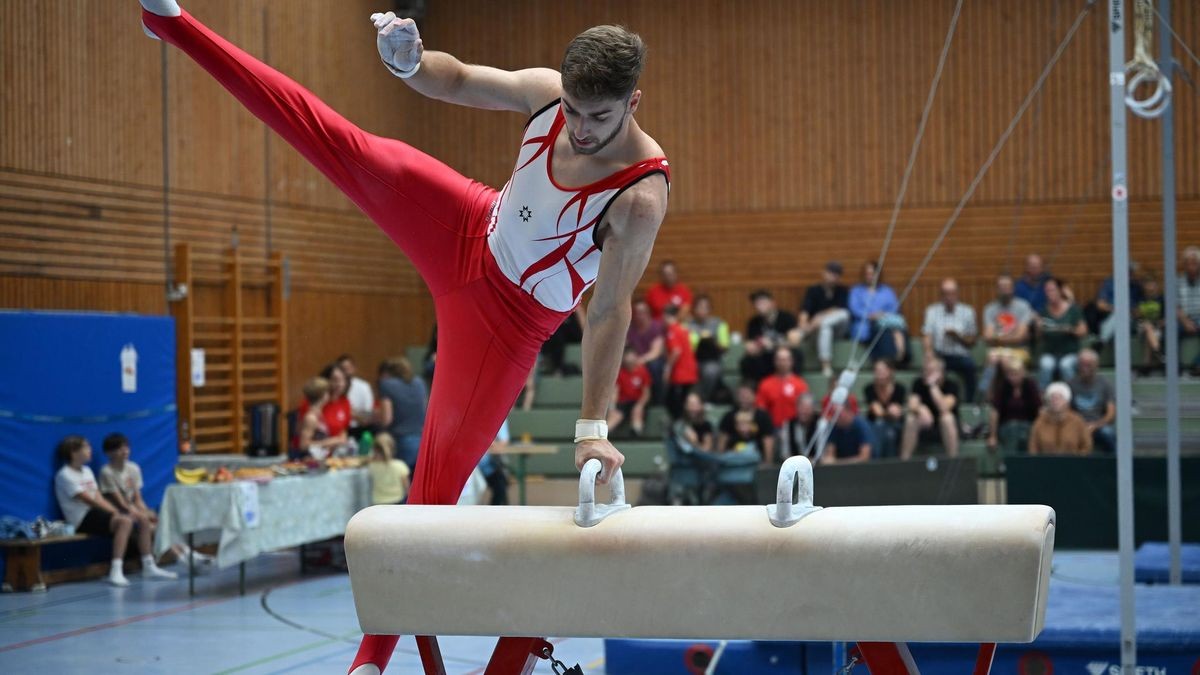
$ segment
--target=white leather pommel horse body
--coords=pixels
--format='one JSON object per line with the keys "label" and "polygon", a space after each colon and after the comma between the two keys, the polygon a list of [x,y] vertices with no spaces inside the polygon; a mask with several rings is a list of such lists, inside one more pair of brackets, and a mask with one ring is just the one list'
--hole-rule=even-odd
{"label": "white leather pommel horse body", "polygon": [[[779,504],[771,506],[654,507],[588,506],[594,475],[582,477],[583,507],[375,506],[358,513],[347,526],[345,545],[361,630],[373,634],[747,639],[880,642],[1031,642],[1042,630],[1054,536],[1054,510],[1040,505],[812,508],[811,466],[805,458],[791,458],[784,468]],[[792,479],[799,477],[800,503],[791,503]]]}

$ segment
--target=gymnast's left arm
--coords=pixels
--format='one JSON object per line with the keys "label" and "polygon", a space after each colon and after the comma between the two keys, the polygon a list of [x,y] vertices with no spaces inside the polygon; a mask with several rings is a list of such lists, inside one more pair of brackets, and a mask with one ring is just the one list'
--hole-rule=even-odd
{"label": "gymnast's left arm", "polygon": [[[584,420],[605,420],[619,368],[631,314],[630,299],[648,264],[654,241],[666,210],[667,194],[665,182],[656,175],[636,184],[619,197],[609,209],[604,224],[603,249],[597,279],[587,313],[587,325],[583,339],[583,398],[580,418]],[[607,439],[592,438],[577,442],[575,458],[578,469],[589,459],[596,458],[603,464],[602,481],[606,481],[625,459]]]}

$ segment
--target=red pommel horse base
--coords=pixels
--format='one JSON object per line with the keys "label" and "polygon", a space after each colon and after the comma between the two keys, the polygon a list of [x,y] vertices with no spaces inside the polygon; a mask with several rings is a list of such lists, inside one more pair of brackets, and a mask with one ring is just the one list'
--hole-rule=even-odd
{"label": "red pommel horse base", "polygon": [[[416,635],[426,675],[445,673],[434,635],[502,636],[485,675],[530,674],[539,659],[550,658],[549,642],[528,635],[598,637],[857,642],[857,651],[873,675],[918,674],[906,642],[982,642],[975,674],[989,673],[996,643],[1031,643],[1043,628],[1055,525],[1053,509],[1039,505],[904,506],[824,508],[812,506],[812,466],[805,457],[792,457],[781,467],[777,503],[769,506],[628,507],[619,471],[614,477],[610,504],[594,501],[599,461],[590,461],[581,474],[579,507],[509,506],[375,506],[358,513],[348,524],[345,544],[360,628],[367,634]],[[351,675],[379,675],[379,667],[364,663]]]}

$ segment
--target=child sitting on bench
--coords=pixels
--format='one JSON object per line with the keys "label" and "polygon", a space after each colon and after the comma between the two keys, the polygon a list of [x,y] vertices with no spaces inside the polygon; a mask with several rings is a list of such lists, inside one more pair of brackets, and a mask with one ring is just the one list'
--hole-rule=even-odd
{"label": "child sitting on bench", "polygon": [[[133,518],[138,528],[149,530],[152,539],[158,522],[158,514],[147,506],[142,495],[143,479],[141,470],[138,464],[129,459],[130,447],[127,437],[120,433],[114,432],[105,437],[101,446],[109,462],[100,469],[99,484],[102,496],[117,507],[118,511]],[[180,560],[186,560],[189,553],[193,553],[186,543],[172,545],[172,550]],[[196,551],[193,562],[207,564],[214,562],[212,556]]]}
{"label": "child sitting on bench", "polygon": [[[65,518],[79,533],[113,537],[113,558],[107,582],[122,587],[130,585],[123,572],[123,563],[127,545],[134,528],[134,519],[119,512],[116,506],[102,496],[98,489],[95,477],[88,464],[92,456],[91,446],[83,436],[71,435],[63,439],[57,446],[56,453],[63,465],[55,477],[55,493]],[[176,579],[177,574],[158,568],[151,553],[150,533],[148,528],[139,528],[138,545],[142,558],[142,574],[149,578]]]}

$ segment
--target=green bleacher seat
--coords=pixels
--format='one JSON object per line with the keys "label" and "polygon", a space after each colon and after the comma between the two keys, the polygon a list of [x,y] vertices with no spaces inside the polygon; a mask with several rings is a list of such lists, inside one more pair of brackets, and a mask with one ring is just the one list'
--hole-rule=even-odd
{"label": "green bleacher seat", "polygon": [[413,367],[416,373],[420,374],[423,367],[423,361],[427,349],[427,345],[412,345],[405,348],[405,356]]}
{"label": "green bleacher seat", "polygon": [[[577,408],[535,408],[528,411],[515,409],[510,412],[508,419],[511,436],[516,440],[528,434],[534,442],[568,442],[573,439],[574,427],[579,412]],[[646,424],[643,437],[656,439],[663,437],[668,425],[668,416],[666,410],[661,407],[652,407],[647,411]]]}
{"label": "green bleacher seat", "polygon": [[[659,474],[665,466],[666,458],[666,449],[662,440],[651,440],[649,441],[625,441],[618,444],[625,457],[622,473],[627,478],[640,478]],[[547,455],[530,455],[527,464],[527,472],[531,475],[543,475],[551,477],[561,477],[578,478],[579,472],[574,465],[574,448],[572,444],[560,444],[558,453]],[[509,458],[510,465],[514,460]]]}
{"label": "green bleacher seat", "polygon": [[977,462],[978,472],[981,477],[998,476],[1002,458],[1000,452],[991,452],[987,448],[985,439],[964,441],[960,446],[960,457],[974,457]]}
{"label": "green bleacher seat", "polygon": [[582,364],[582,348],[581,343],[568,343],[566,346],[564,360],[569,363],[580,365]]}
{"label": "green bleacher seat", "polygon": [[568,407],[577,408],[582,404],[583,380],[582,376],[568,376],[564,377],[550,376],[543,376],[538,379],[536,384],[535,407]]}

